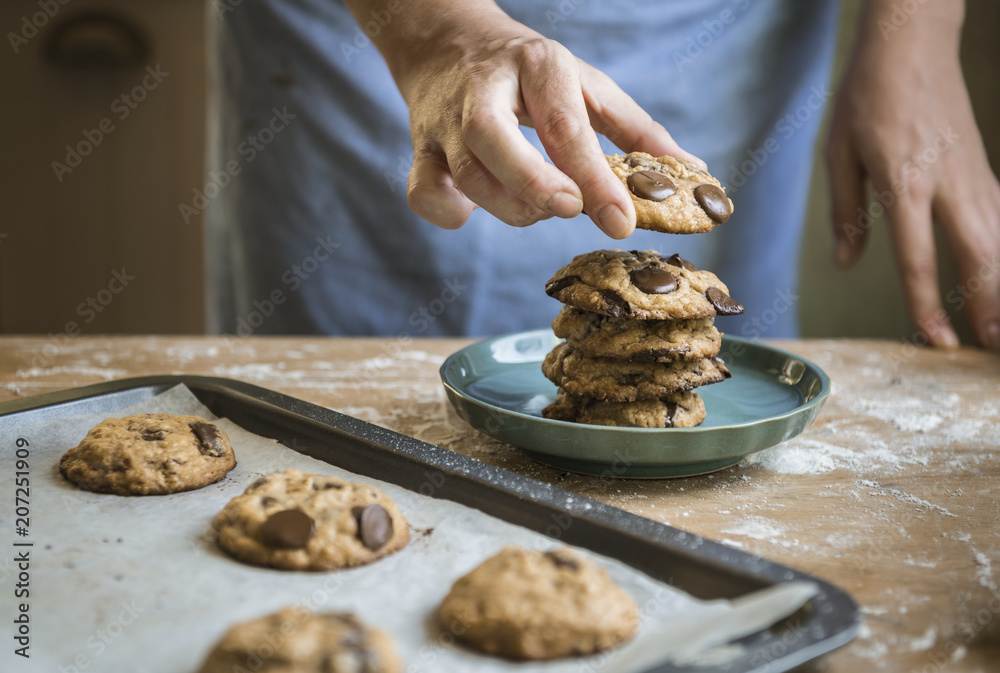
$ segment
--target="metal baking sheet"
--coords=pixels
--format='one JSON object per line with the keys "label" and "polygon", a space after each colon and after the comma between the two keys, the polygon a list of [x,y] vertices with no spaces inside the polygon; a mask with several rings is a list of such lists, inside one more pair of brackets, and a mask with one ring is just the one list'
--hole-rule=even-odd
{"label": "metal baking sheet", "polygon": [[79,414],[106,414],[153,397],[183,383],[210,411],[262,436],[272,438],[294,450],[357,474],[388,482],[417,493],[433,493],[433,497],[454,501],[511,523],[545,534],[558,521],[558,540],[615,559],[703,600],[735,599],[760,589],[795,581],[813,582],[819,590],[802,609],[774,627],[739,640],[739,653],[717,664],[701,661],[696,668],[665,664],[648,670],[659,672],[694,670],[716,673],[744,671],[785,671],[848,642],[856,633],[861,619],[856,605],[845,593],[830,584],[791,569],[601,503],[309,403],[262,388],[233,380],[191,376],[156,376],[115,381],[0,404],[0,429]]}

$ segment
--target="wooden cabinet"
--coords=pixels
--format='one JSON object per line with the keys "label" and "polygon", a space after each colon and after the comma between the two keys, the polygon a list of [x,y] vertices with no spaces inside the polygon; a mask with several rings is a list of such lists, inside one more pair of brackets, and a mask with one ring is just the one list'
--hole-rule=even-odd
{"label": "wooden cabinet", "polygon": [[[203,183],[206,128],[206,9],[204,0],[95,1],[13,0],[0,3],[0,24],[6,37],[0,47],[0,83],[2,87],[0,179],[0,331],[10,333],[51,332],[58,341],[75,332],[196,333],[204,331],[203,250],[200,216],[185,224],[178,207]],[[137,61],[121,62],[129,54],[125,27],[133,27],[143,48]],[[66,24],[86,16],[96,17],[82,31],[65,31]],[[51,56],[56,44],[63,46],[58,63]]]}

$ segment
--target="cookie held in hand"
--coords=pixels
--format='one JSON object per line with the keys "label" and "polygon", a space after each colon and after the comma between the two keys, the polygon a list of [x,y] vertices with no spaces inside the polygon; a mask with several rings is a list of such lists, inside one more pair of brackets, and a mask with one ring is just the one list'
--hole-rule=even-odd
{"label": "cookie held in hand", "polygon": [[606,155],[610,167],[626,186],[631,194],[637,217],[637,228],[677,234],[705,233],[728,220],[733,212],[733,203],[726,195],[720,182],[699,166],[685,159],[669,156],[655,157],[639,151],[625,155]]}

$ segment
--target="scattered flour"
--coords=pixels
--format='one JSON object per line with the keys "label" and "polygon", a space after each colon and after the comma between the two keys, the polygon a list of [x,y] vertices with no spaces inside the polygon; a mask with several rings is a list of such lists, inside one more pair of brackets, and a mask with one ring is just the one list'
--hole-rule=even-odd
{"label": "scattered flour", "polygon": [[30,378],[57,375],[64,375],[98,377],[107,380],[123,377],[128,373],[124,369],[104,368],[100,368],[88,366],[73,366],[71,365],[46,368],[17,369],[15,376],[18,378]]}
{"label": "scattered flour", "polygon": [[901,501],[917,505],[917,506],[932,510],[949,517],[956,517],[958,516],[945,508],[927,501],[895,488],[885,487],[875,482],[868,480],[857,480],[859,485],[869,488],[874,489],[870,494],[880,496],[889,495]]}
{"label": "scattered flour", "polygon": [[721,530],[722,533],[740,535],[753,539],[773,541],[777,541],[784,536],[785,530],[782,526],[773,520],[758,516],[748,516],[742,522],[730,527]]}
{"label": "scattered flour", "polygon": [[937,629],[931,625],[923,635],[912,640],[910,644],[910,651],[923,651],[931,649],[937,641]]}
{"label": "scattered flour", "polygon": [[868,448],[856,450],[813,439],[797,438],[784,444],[753,454],[745,459],[744,465],[757,465],[771,471],[785,474],[808,475],[823,474],[838,469],[847,469],[857,472],[863,472],[881,469],[902,469],[904,465],[928,465],[930,455],[918,452],[914,446],[892,448],[882,440],[868,440]]}
{"label": "scattered flour", "polygon": [[977,566],[976,576],[980,585],[994,592],[998,592],[998,586],[993,577],[991,560],[984,554],[973,547],[971,550]]}

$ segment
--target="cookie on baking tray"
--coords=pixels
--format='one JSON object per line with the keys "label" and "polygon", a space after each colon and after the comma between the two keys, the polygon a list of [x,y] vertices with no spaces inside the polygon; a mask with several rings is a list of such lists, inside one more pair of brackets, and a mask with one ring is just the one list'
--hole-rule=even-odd
{"label": "cookie on baking tray", "polygon": [[555,273],[545,286],[546,293],[565,304],[612,317],[624,317],[642,320],[672,320],[710,318],[719,315],[742,314],[744,307],[729,296],[728,288],[712,272],[699,270],[690,262],[676,255],[665,257],[653,250],[641,251],[626,251],[611,249],[577,255],[570,263]]}
{"label": "cookie on baking tray", "polygon": [[454,633],[466,644],[483,652],[521,660],[540,660],[589,654],[614,647],[632,638],[638,629],[638,609],[632,597],[614,582],[604,568],[568,550],[543,552],[507,547],[458,580],[435,612],[439,628]]}
{"label": "cookie on baking tray", "polygon": [[123,495],[161,495],[197,489],[220,480],[236,465],[235,455],[225,432],[217,426],[197,416],[153,413],[106,419],[90,430],[84,439],[60,458],[59,469],[64,477],[82,489],[96,492]]}
{"label": "cookie on baking tray", "polygon": [[706,414],[704,402],[697,393],[690,391],[671,394],[660,398],[637,400],[633,402],[614,402],[576,395],[560,390],[554,402],[542,409],[542,415],[546,418],[588,424],[620,427],[671,428],[695,427],[705,420]]}
{"label": "cookie on baking tray", "polygon": [[668,156],[656,157],[640,152],[634,152],[627,155],[606,155],[610,167],[629,190],[636,210],[638,228],[677,234],[704,233],[727,221],[733,212],[733,205],[718,180],[699,166],[685,159]]}
{"label": "cookie on baking tray", "polygon": [[209,653],[198,673],[231,673],[235,671],[251,670],[259,673],[399,673],[402,669],[389,636],[380,631],[368,628],[350,613],[331,613],[319,614],[295,608],[286,608],[276,613],[231,627]]}
{"label": "cookie on baking tray", "polygon": [[705,358],[717,355],[721,347],[722,335],[715,327],[711,318],[672,321],[658,320],[634,320],[626,318],[615,318],[565,305],[552,324],[553,331],[557,337],[565,338],[575,352],[594,357],[608,357],[639,362],[667,362]]}
{"label": "cookie on baking tray", "polygon": [[617,402],[630,402],[643,399],[653,399],[722,381],[732,376],[721,358],[713,357],[696,360],[681,360],[670,363],[647,363],[585,356],[575,352],[566,342],[556,345],[542,362],[542,373],[551,381],[570,394]]}
{"label": "cookie on baking tray", "polygon": [[291,469],[264,476],[252,483],[243,494],[232,499],[213,520],[219,546],[232,556],[250,564],[284,569],[321,571],[366,564],[399,550],[409,542],[408,524],[393,501],[376,488],[365,484],[349,482],[333,477]]}

